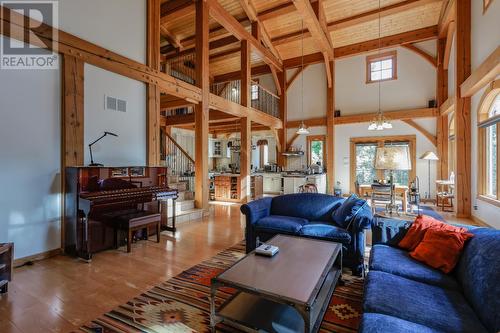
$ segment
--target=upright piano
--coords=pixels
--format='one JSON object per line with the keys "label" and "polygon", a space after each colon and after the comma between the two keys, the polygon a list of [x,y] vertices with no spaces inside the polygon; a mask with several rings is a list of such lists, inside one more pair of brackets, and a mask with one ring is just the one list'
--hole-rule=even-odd
{"label": "upright piano", "polygon": [[[178,197],[178,190],[168,187],[167,169],[163,167],[67,167],[65,176],[64,235],[64,248],[66,253],[75,255],[86,260],[91,260],[94,253],[114,247],[116,234],[113,225],[113,219],[121,215],[129,214],[135,211],[149,211],[162,214],[162,229],[175,232],[175,201]],[[172,199],[172,224],[168,223],[168,212],[161,207],[168,207],[166,201]]]}

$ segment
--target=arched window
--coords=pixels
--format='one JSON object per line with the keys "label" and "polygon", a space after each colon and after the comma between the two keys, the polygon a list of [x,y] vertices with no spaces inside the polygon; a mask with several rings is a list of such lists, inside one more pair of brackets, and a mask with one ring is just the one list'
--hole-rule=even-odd
{"label": "arched window", "polygon": [[500,173],[499,166],[500,150],[498,134],[500,133],[500,81],[495,81],[489,87],[484,94],[478,110],[478,118],[479,134],[478,138],[479,148],[478,152],[479,156],[479,163],[480,169],[478,175],[478,192],[480,196],[485,199],[494,199],[496,202],[499,198],[500,187],[499,180]]}

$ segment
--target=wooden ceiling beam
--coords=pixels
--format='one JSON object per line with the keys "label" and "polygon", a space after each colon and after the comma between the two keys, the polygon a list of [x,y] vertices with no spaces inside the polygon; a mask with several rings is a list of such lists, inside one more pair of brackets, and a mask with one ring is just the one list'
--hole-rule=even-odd
{"label": "wooden ceiling beam", "polygon": [[174,35],[166,28],[165,27],[160,25],[160,32],[163,37],[174,47],[177,49],[182,50],[182,45],[179,39]]}
{"label": "wooden ceiling beam", "polygon": [[[442,0],[407,0],[401,2],[370,11],[358,14],[345,18],[327,23],[327,30],[330,32],[346,28],[371,21],[376,20],[380,17],[385,17],[413,9],[417,7]],[[311,37],[309,30],[299,31],[301,30],[289,33],[273,38],[272,41],[275,45],[279,45],[302,39],[302,34],[306,38]]]}
{"label": "wooden ceiling beam", "polygon": [[[333,46],[330,40],[324,30],[309,0],[295,0],[293,3],[303,19],[304,24],[307,28],[311,34],[321,52],[327,55],[329,59],[333,59]],[[320,9],[318,13],[321,11]]]}
{"label": "wooden ceiling beam", "polygon": [[[256,10],[252,0],[239,0],[239,2],[245,12],[252,23],[252,29],[257,29],[253,33],[262,38],[264,44],[271,52],[275,57],[281,60],[281,58],[277,50],[272,43],[268,32],[265,26],[261,22],[258,18],[257,14],[257,10]],[[254,35],[257,40],[261,39],[255,36]]]}
{"label": "wooden ceiling beam", "polygon": [[448,30],[450,23],[455,21],[456,17],[456,0],[444,0],[442,6],[438,23],[438,29],[440,38],[447,36]]}
{"label": "wooden ceiling beam", "polygon": [[283,71],[283,65],[281,60],[277,58],[256,39],[231,15],[219,4],[217,0],[207,0],[209,5],[210,15],[229,32],[239,39],[246,39],[251,45],[253,50],[259,54],[266,63],[280,71]]}
{"label": "wooden ceiling beam", "polygon": [[456,25],[454,21],[453,21],[449,23],[447,30],[446,44],[445,47],[444,56],[443,69],[448,70],[449,63],[451,54],[452,44],[456,27]]}
{"label": "wooden ceiling beam", "polygon": [[462,84],[460,88],[462,97],[470,97],[478,91],[489,83],[495,80],[496,76],[500,76],[500,45],[483,61],[479,67],[475,69],[472,73]]}
{"label": "wooden ceiling beam", "polygon": [[258,14],[257,16],[260,21],[264,21],[268,20],[284,15],[297,11],[291,0],[290,2],[284,3],[266,10],[259,13]]}
{"label": "wooden ceiling beam", "polygon": [[[405,109],[401,110],[384,112],[384,117],[389,120],[402,120],[420,118],[431,118],[436,117],[439,113],[438,108],[420,108],[416,109]],[[377,115],[376,111],[372,113],[369,113],[350,115],[335,117],[335,125],[341,125],[357,123],[363,123],[372,121]],[[320,118],[314,118],[301,120],[287,121],[287,128],[298,128],[303,122],[306,127],[318,127],[327,125],[327,117],[322,117]]]}
{"label": "wooden ceiling beam", "polygon": [[[393,111],[384,112],[384,117],[389,120],[402,120],[406,119],[427,118],[431,118],[436,117],[439,113],[438,108],[418,108],[416,109],[408,109]],[[363,114],[343,116],[335,118],[335,125],[349,124],[356,123],[363,123],[372,121],[377,115],[377,112]]]}
{"label": "wooden ceiling beam", "polygon": [[[342,58],[373,51],[375,50],[393,47],[406,44],[414,43],[437,38],[437,25],[401,33],[377,39],[339,47],[334,49],[334,59]],[[304,64],[313,64],[323,62],[324,58],[320,52],[304,56]],[[294,57],[296,58],[285,59],[283,63],[285,68],[296,68],[302,65],[301,57]]]}
{"label": "wooden ceiling beam", "polygon": [[[164,126],[192,125],[194,125],[195,120],[194,118],[194,114],[188,114],[186,115],[162,116],[164,124]],[[218,123],[238,120],[239,118],[227,114],[223,112],[214,110],[210,110],[209,115],[209,123]]]}
{"label": "wooden ceiling beam", "polygon": [[403,119],[402,121],[411,126],[421,133],[422,134],[435,146],[437,146],[437,137],[434,135],[433,135],[419,124],[414,121],[415,120],[409,119]]}
{"label": "wooden ceiling beam", "polygon": [[193,14],[195,10],[194,1],[192,0],[169,0],[171,1],[164,2],[161,6],[160,13],[161,17],[160,22],[162,25],[173,20],[189,15]]}
{"label": "wooden ceiling beam", "polygon": [[437,68],[437,59],[438,58],[434,57],[425,51],[412,44],[405,44],[401,46],[415,53],[423,58],[428,62],[434,67]]}
{"label": "wooden ceiling beam", "polygon": [[[209,33],[210,45],[210,49],[214,48],[221,47],[214,44],[221,40],[226,40],[226,44],[230,42],[226,38],[230,37],[234,39],[234,42],[238,41],[239,39],[235,37],[222,26],[219,26],[212,28]],[[180,40],[180,42],[183,46],[186,51],[193,52],[194,50],[196,37],[197,36],[193,35]],[[178,50],[170,46],[165,46],[161,48],[161,53],[166,55],[167,57],[174,56],[178,54]],[[251,24],[248,18],[244,17],[237,20],[240,24],[247,28]],[[222,41],[218,43],[223,43]]]}
{"label": "wooden ceiling beam", "polygon": [[[236,71],[232,72],[220,75],[214,77],[214,82],[217,83],[230,81],[237,80],[241,78],[241,71]],[[260,66],[253,67],[251,71],[251,75],[253,76],[257,76],[271,73],[270,67],[267,65],[258,65]]]}
{"label": "wooden ceiling beam", "polygon": [[289,80],[288,80],[286,85],[287,89],[288,91],[288,89],[291,85],[298,77],[302,72],[302,71],[306,69],[309,65],[304,65],[306,66],[297,68],[296,72],[291,76]]}

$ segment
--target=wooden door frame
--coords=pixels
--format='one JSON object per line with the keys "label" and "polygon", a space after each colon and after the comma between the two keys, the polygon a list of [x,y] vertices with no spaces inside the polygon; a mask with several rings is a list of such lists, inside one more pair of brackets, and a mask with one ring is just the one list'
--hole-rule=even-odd
{"label": "wooden door frame", "polygon": [[307,145],[306,149],[307,159],[307,163],[309,167],[311,164],[311,143],[314,141],[322,141],[323,143],[323,163],[322,167],[326,170],[327,163],[326,156],[326,135],[308,135],[306,138]]}
{"label": "wooden door frame", "polygon": [[[370,143],[377,144],[379,148],[384,146],[386,142],[409,142],[410,154],[412,168],[409,172],[409,181],[411,182],[416,176],[416,135],[402,135],[398,136],[385,136],[363,137],[356,137],[350,139],[350,169],[349,178],[350,186],[349,186],[351,193],[355,193],[354,183],[355,179],[356,169],[356,148],[355,150],[356,144],[363,143]],[[383,175],[383,170],[377,170],[377,177],[380,179]]]}

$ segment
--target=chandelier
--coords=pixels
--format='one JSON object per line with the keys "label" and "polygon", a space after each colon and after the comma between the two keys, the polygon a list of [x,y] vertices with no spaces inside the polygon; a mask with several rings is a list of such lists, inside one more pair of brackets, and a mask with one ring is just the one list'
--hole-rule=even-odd
{"label": "chandelier", "polygon": [[[376,130],[381,131],[385,129],[392,129],[393,127],[391,123],[384,117],[383,112],[381,106],[381,81],[379,78],[378,83],[378,109],[377,114],[368,127],[368,130],[372,131]],[[379,13],[378,21],[379,29],[378,28],[379,36],[378,38],[379,44],[378,52],[380,53],[381,45],[381,4],[380,0],[379,1],[379,9],[378,13]]]}

